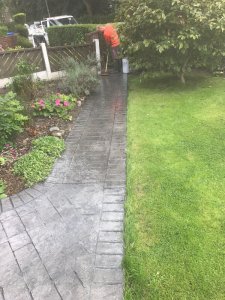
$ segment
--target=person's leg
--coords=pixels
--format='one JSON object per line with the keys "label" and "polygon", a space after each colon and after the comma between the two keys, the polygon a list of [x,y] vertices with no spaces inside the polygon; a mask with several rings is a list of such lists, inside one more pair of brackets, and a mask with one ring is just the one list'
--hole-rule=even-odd
{"label": "person's leg", "polygon": [[113,62],[114,70],[118,72],[121,72],[121,60],[119,56],[119,46],[115,46],[117,47],[112,47],[112,54]]}
{"label": "person's leg", "polygon": [[117,59],[118,57],[118,46],[114,47],[112,47],[112,56],[113,60]]}

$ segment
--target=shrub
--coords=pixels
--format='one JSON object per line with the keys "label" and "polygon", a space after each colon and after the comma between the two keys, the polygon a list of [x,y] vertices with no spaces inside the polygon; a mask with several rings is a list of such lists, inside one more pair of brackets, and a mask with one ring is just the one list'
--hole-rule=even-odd
{"label": "shrub", "polygon": [[13,17],[14,22],[17,24],[19,24],[24,25],[26,22],[26,14],[24,13],[17,13],[19,14],[15,14]]}
{"label": "shrub", "polygon": [[78,24],[79,25],[54,26],[48,28],[48,33],[49,41],[51,46],[74,45],[80,45],[85,43],[86,41],[86,34],[90,32],[92,32],[96,30],[96,25],[92,24],[81,24],[83,25]]}
{"label": "shrub", "polygon": [[0,26],[0,36],[6,36],[7,32],[8,31],[7,26],[1,25]]}
{"label": "shrub", "polygon": [[54,162],[54,158],[49,156],[45,153],[41,151],[35,150],[23,156],[15,163],[14,167],[14,171],[16,175],[20,175],[21,176],[25,179],[26,183],[27,186],[31,186],[35,183],[42,181],[48,176],[52,168]]}
{"label": "shrub", "polygon": [[25,122],[28,118],[22,114],[23,108],[24,107],[20,105],[20,102],[16,99],[16,95],[14,93],[10,92],[4,96],[0,96],[0,148],[4,147],[3,146],[14,133],[21,132],[23,131],[23,127]]}
{"label": "shrub", "polygon": [[125,0],[120,2],[118,10],[118,16],[124,23],[122,32],[124,37],[124,48],[134,69],[142,71],[146,74],[156,71],[171,72],[180,77],[181,82],[185,83],[185,74],[193,69],[198,68],[217,69],[225,55],[225,46],[223,42],[225,26],[224,21],[225,2],[223,0],[213,1],[207,1],[195,0],[191,1],[169,0],[141,0],[137,1],[129,0]]}
{"label": "shrub", "polygon": [[6,198],[7,196],[5,193],[5,189],[6,187],[3,181],[1,179],[0,182],[0,199]]}
{"label": "shrub", "polygon": [[15,32],[17,33],[22,37],[28,38],[28,30],[24,25],[20,24],[16,24],[15,27]]}
{"label": "shrub", "polygon": [[98,84],[98,78],[96,68],[96,62],[93,58],[89,58],[84,62],[81,61],[79,62],[72,58],[68,58],[64,63],[65,67],[65,76],[62,80],[61,85],[62,89],[63,89],[70,92],[78,97],[85,96],[83,95],[88,95],[91,90]]}
{"label": "shrub", "polygon": [[60,156],[65,147],[64,145],[64,141],[52,136],[45,136],[37,139],[32,142],[33,148],[35,150],[41,151],[52,157],[56,158]]}
{"label": "shrub", "polygon": [[14,32],[15,30],[15,22],[10,22],[6,24],[7,28],[8,28],[8,32]]}
{"label": "shrub", "polygon": [[18,35],[17,38],[17,46],[21,46],[23,48],[31,48],[33,47],[32,43],[27,39],[29,38],[26,38],[23,36]]}
{"label": "shrub", "polygon": [[77,19],[78,23],[83,24],[100,24],[113,23],[115,18],[115,14],[111,14],[107,15],[95,15],[91,16],[87,15],[82,16]]}
{"label": "shrub", "polygon": [[71,95],[65,95],[57,93],[56,95],[52,95],[47,99],[40,99],[34,102],[32,106],[34,110],[33,113],[36,116],[42,116],[46,117],[57,116],[63,119],[67,120],[71,120],[73,118],[69,115],[70,111],[74,109],[76,104],[77,99]]}
{"label": "shrub", "polygon": [[64,141],[58,138],[45,136],[47,137],[42,137],[38,139],[33,142],[34,149],[29,153],[19,158],[17,162],[14,165],[14,174],[22,176],[25,180],[27,186],[31,186],[36,183],[44,180],[50,173],[52,169],[55,159],[60,156],[61,152],[65,149]]}
{"label": "shrub", "polygon": [[35,69],[33,65],[28,62],[24,60],[21,60],[17,63],[16,68],[16,73],[12,80],[11,87],[13,91],[14,92],[23,99],[23,104],[28,114],[30,110],[30,106],[28,102],[27,104],[26,98],[29,98],[33,94],[35,86],[35,84],[32,80],[32,73],[34,73]]}

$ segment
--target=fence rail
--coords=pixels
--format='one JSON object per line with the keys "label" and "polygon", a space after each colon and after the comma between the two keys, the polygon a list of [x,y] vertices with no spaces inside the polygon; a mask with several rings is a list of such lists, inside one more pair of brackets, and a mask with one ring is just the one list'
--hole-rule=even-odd
{"label": "fence rail", "polygon": [[67,58],[71,57],[78,61],[83,61],[90,55],[94,53],[94,44],[92,43],[93,44],[88,44],[80,46],[72,47],[74,46],[62,46],[52,47],[48,48],[48,56],[50,64],[51,70],[53,72],[57,71],[61,71],[63,68],[63,61]]}
{"label": "fence rail", "polygon": [[[20,60],[24,60],[33,65],[38,72],[46,70],[45,63],[41,48],[33,48],[31,49],[27,49],[10,51],[6,51],[0,54],[0,79],[12,77],[16,74],[16,65]],[[47,49],[48,57],[50,65],[51,71],[52,72],[58,71],[62,70],[62,61],[69,57],[72,57],[78,61],[85,60],[89,54],[90,56],[94,51],[94,44],[93,43],[80,46],[70,46],[48,47]]]}

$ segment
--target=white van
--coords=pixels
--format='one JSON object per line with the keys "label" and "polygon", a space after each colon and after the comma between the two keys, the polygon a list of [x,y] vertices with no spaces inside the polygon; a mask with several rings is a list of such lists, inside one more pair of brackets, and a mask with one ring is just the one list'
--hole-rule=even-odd
{"label": "white van", "polygon": [[64,16],[59,16],[46,18],[40,23],[46,28],[50,27],[51,26],[55,26],[72,25],[77,24],[77,22],[73,16],[71,15],[62,15]]}
{"label": "white van", "polygon": [[37,47],[41,44],[39,43],[45,42],[48,46],[49,44],[48,35],[46,29],[51,26],[73,25],[78,23],[72,15],[61,15],[63,16],[59,16],[46,18],[42,21],[34,22],[34,24],[30,25],[28,29],[29,35],[29,39],[32,43],[33,47]]}

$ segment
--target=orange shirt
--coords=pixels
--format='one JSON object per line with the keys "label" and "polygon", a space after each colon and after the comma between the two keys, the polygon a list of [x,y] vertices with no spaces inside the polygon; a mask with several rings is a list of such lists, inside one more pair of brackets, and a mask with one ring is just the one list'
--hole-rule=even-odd
{"label": "orange shirt", "polygon": [[103,34],[104,38],[106,42],[110,45],[112,46],[110,47],[115,47],[120,45],[120,41],[117,33],[115,29],[112,25],[108,24],[107,26],[106,24]]}

